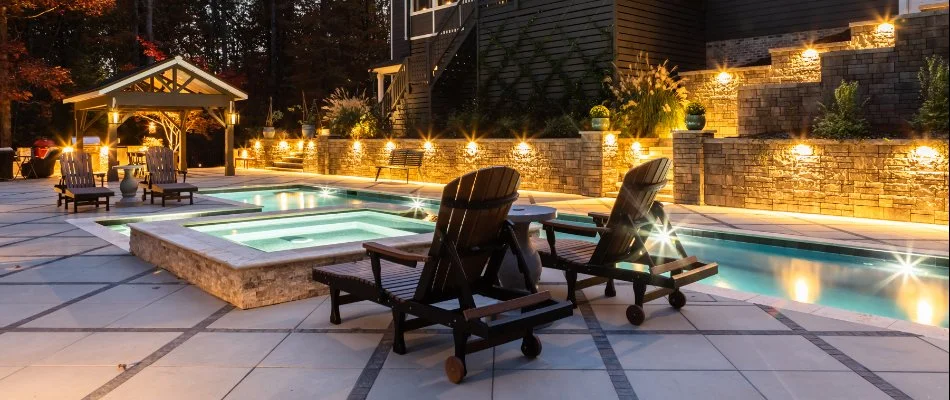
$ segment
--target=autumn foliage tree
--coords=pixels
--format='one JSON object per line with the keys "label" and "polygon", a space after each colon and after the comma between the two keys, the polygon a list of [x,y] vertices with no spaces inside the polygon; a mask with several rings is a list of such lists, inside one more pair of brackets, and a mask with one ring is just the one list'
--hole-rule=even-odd
{"label": "autumn foliage tree", "polygon": [[93,15],[101,13],[114,5],[114,0],[0,0],[0,147],[12,147],[12,103],[28,101],[33,98],[36,91],[46,91],[55,100],[63,97],[62,88],[72,83],[69,71],[59,66],[50,65],[41,59],[32,57],[24,44],[12,28],[16,23],[41,18],[59,13],[80,13]]}

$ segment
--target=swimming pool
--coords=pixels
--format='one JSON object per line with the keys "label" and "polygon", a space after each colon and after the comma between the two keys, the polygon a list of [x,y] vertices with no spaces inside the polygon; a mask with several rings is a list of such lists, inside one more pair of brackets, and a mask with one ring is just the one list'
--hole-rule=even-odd
{"label": "swimming pool", "polygon": [[[864,313],[906,320],[942,327],[948,327],[948,271],[946,258],[926,257],[819,244],[683,228],[678,231],[688,253],[697,255],[701,260],[720,263],[719,274],[701,282],[720,287]],[[281,188],[226,190],[202,194],[262,207],[266,211],[306,209],[336,206],[352,206],[370,202],[392,204],[432,211],[438,207],[437,201],[360,191],[300,186],[286,186]],[[293,244],[311,246],[339,233],[340,226],[319,228],[320,232],[306,238],[307,227],[279,228],[268,238],[258,237],[254,232],[238,229],[239,234],[248,233],[247,240],[269,251],[293,248]],[[361,241],[376,235],[397,233],[378,229],[374,231],[363,228],[346,233]],[[578,222],[591,222],[585,217],[562,215],[562,219]],[[411,229],[383,226],[405,232],[418,232]],[[110,225],[113,230],[129,229],[120,225]],[[231,234],[226,229],[222,235]]]}
{"label": "swimming pool", "polygon": [[342,243],[371,241],[389,237],[398,237],[431,232],[434,228],[434,223],[377,211],[361,210],[342,212],[248,221],[220,223],[188,227],[194,230],[267,252],[297,249]]}

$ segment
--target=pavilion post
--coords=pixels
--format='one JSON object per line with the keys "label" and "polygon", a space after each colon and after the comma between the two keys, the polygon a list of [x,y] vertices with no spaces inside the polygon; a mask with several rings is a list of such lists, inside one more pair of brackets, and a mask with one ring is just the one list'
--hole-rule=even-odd
{"label": "pavilion post", "polygon": [[179,164],[178,169],[183,172],[187,172],[188,168],[187,161],[187,139],[186,124],[187,112],[182,110],[179,114],[180,118],[179,135],[180,133],[179,144]]}
{"label": "pavilion post", "polygon": [[225,132],[225,147],[224,151],[225,163],[225,176],[234,176],[235,174],[234,145],[234,125],[230,122],[230,117],[226,117],[228,121],[227,122]]}
{"label": "pavilion post", "polygon": [[[114,167],[118,165],[116,144],[117,146],[117,132],[118,128],[121,124],[121,119],[116,117],[109,116],[108,120],[107,137],[105,146],[108,146],[108,163],[107,178],[109,182],[115,182],[119,181],[118,170]],[[77,138],[77,143],[82,143],[82,138]]]}

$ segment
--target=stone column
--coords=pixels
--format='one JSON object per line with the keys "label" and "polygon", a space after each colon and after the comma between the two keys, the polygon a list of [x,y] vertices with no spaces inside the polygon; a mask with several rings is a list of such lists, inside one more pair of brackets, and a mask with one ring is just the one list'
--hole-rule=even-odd
{"label": "stone column", "polygon": [[578,171],[580,182],[581,194],[585,196],[596,197],[603,196],[604,149],[603,142],[604,132],[596,131],[585,131],[580,133],[582,139],[582,143],[580,151],[580,171]]}
{"label": "stone column", "polygon": [[317,161],[318,169],[316,172],[325,175],[329,174],[329,166],[330,148],[329,135],[324,135],[322,130],[316,138],[317,155],[318,159]]}
{"label": "stone column", "polygon": [[225,176],[235,176],[234,144],[234,126],[229,119],[226,124],[225,137]]}
{"label": "stone column", "polygon": [[703,141],[714,137],[716,131],[712,130],[695,131],[681,130],[674,130],[672,134],[673,146],[674,190],[673,191],[674,203],[679,204],[702,205],[704,196],[704,164]]}

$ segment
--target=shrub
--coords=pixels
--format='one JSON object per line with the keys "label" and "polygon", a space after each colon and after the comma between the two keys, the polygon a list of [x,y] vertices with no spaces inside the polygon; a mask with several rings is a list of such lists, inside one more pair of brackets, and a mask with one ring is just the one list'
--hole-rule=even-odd
{"label": "shrub", "polygon": [[326,100],[326,104],[323,108],[324,112],[324,118],[328,125],[331,134],[350,137],[354,139],[373,137],[378,130],[378,125],[375,117],[372,112],[369,100],[364,93],[352,94],[338,87]]}
{"label": "shrub", "polygon": [[446,133],[448,137],[463,137],[477,135],[480,129],[487,124],[482,124],[484,117],[472,108],[467,108],[451,113],[446,121]]}
{"label": "shrub", "polygon": [[687,91],[680,79],[673,77],[677,67],[669,68],[667,62],[651,66],[648,55],[640,52],[635,63],[628,66],[627,70],[618,71],[616,80],[609,77],[605,80],[610,87],[614,104],[616,125],[623,133],[637,137],[654,136],[659,128],[673,128],[683,120],[683,108],[686,103]]}
{"label": "shrub", "polygon": [[869,132],[869,124],[863,117],[863,107],[868,102],[867,98],[862,102],[858,103],[858,82],[843,81],[835,90],[833,99],[827,104],[819,103],[819,116],[815,118],[813,132],[816,137],[838,139],[867,137]]}
{"label": "shrub", "polygon": [[926,64],[918,73],[921,89],[920,95],[922,103],[920,109],[913,122],[916,127],[929,133],[948,133],[948,121],[950,117],[948,98],[948,91],[950,91],[950,82],[948,78],[950,70],[946,61],[941,57],[936,55],[927,58]]}
{"label": "shrub", "polygon": [[703,115],[707,112],[705,106],[700,103],[696,102],[690,102],[685,109],[686,114],[691,115]]}
{"label": "shrub", "polygon": [[562,116],[551,118],[546,121],[541,136],[545,138],[568,138],[577,137],[579,134],[579,130],[573,118],[568,115],[562,115]]}
{"label": "shrub", "polygon": [[610,112],[608,108],[602,105],[596,105],[590,109],[589,114],[590,118],[610,118]]}

